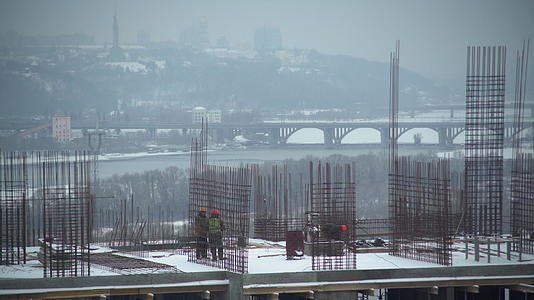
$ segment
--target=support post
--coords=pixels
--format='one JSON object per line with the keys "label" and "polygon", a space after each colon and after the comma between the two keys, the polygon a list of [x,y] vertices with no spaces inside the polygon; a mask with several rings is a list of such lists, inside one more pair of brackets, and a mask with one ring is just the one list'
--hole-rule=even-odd
{"label": "support post", "polygon": [[480,244],[477,236],[474,240],[474,247],[475,257],[475,261],[477,261],[477,263],[480,259]]}

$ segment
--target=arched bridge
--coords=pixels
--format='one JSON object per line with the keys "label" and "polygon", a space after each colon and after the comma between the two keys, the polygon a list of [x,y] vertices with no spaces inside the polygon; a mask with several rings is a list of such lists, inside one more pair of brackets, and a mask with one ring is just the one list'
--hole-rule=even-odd
{"label": "arched bridge", "polygon": [[[284,145],[293,134],[302,129],[318,129],[322,131],[325,145],[339,145],[348,134],[357,129],[369,129],[376,130],[380,135],[381,144],[387,145],[389,140],[389,121],[368,121],[364,122],[272,122],[250,123],[228,123],[210,124],[210,134],[217,142],[222,143],[226,139],[233,139],[236,135],[259,134],[267,134],[271,145]],[[399,137],[412,129],[421,128],[430,129],[436,132],[438,136],[438,144],[442,146],[452,145],[455,138],[459,136],[464,130],[464,121],[437,121],[433,122],[423,121],[413,121],[411,122],[398,122]],[[132,122],[126,121],[99,121],[98,128],[103,129],[119,130],[126,129],[143,129],[155,133],[157,129],[177,129],[185,131],[199,129],[201,124],[189,124],[177,122],[137,121]],[[2,121],[0,125],[0,130],[10,130],[21,131],[41,125],[37,122],[8,122]],[[71,124],[72,129],[90,130],[95,128],[95,121],[79,121],[73,120]],[[509,142],[513,134],[513,122],[505,122],[505,142]],[[534,130],[534,122],[530,119],[522,130]]]}
{"label": "arched bridge", "polygon": [[[327,145],[340,145],[343,139],[349,134],[355,130],[360,129],[369,129],[376,130],[380,135],[380,140],[382,145],[387,145],[389,142],[389,122],[308,122],[300,123],[283,122],[279,123],[271,123],[251,124],[247,126],[232,128],[232,132],[222,124],[213,126],[212,127],[215,132],[214,136],[220,141],[221,137],[229,138],[236,135],[246,133],[269,133],[270,143],[274,145],[281,145],[286,144],[289,138],[301,129],[318,129],[323,132],[324,142]],[[443,146],[452,145],[454,140],[465,130],[465,126],[464,122],[399,122],[399,138],[412,129],[429,129],[435,131],[438,136],[438,145]],[[512,122],[506,122],[504,136],[505,142],[509,142],[514,134]],[[529,122],[522,130],[534,130],[534,122]]]}

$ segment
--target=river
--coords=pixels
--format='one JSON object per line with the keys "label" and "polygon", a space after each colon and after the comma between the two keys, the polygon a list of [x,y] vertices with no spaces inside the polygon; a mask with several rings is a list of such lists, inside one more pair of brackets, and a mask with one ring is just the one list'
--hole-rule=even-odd
{"label": "river", "polygon": [[[208,155],[209,162],[214,164],[234,166],[244,163],[261,163],[267,161],[281,161],[287,159],[301,159],[310,155],[321,158],[336,154],[351,156],[355,156],[370,153],[387,153],[386,149],[375,146],[348,147],[344,148],[326,149],[322,146],[292,146],[285,148],[265,148],[210,151]],[[114,157],[104,160],[99,160],[99,178],[105,178],[110,177],[116,174],[119,175],[157,169],[164,169],[171,166],[185,168],[189,167],[190,153],[177,153],[175,154],[126,156]],[[435,148],[427,148],[423,147],[419,148],[409,147],[411,148],[401,149],[401,153],[434,152],[439,151]]]}

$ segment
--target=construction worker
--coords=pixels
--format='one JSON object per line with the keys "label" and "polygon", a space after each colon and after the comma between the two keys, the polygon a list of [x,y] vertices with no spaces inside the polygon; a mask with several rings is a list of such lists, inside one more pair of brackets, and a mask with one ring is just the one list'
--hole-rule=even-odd
{"label": "construction worker", "polygon": [[212,209],[211,214],[209,220],[209,233],[208,237],[209,237],[210,248],[212,256],[212,260],[217,261],[217,251],[218,253],[218,258],[221,260],[225,259],[223,253],[222,231],[224,230],[224,226],[222,221],[220,217],[220,213],[218,209]]}
{"label": "construction worker", "polygon": [[196,258],[199,259],[203,258],[207,258],[208,242],[208,233],[209,225],[207,215],[207,208],[201,207],[198,213],[195,217],[195,222],[194,227],[196,239]]}
{"label": "construction worker", "polygon": [[323,233],[326,239],[331,240],[343,240],[343,235],[347,232],[347,228],[348,229],[346,225],[341,225],[330,223],[323,225]]}

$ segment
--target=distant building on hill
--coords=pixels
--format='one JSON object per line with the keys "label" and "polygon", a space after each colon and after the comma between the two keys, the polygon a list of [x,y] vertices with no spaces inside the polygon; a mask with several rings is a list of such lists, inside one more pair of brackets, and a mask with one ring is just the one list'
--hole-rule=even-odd
{"label": "distant building on hill", "polygon": [[221,123],[222,119],[222,114],[220,110],[207,110],[205,107],[199,106],[192,109],[192,122],[195,124],[200,124],[204,119],[204,122],[212,123]]}
{"label": "distant building on hill", "polygon": [[72,139],[71,122],[71,117],[69,116],[61,116],[57,115],[59,116],[53,116],[52,123],[52,135],[55,140],[62,142],[67,142],[71,140]]}

